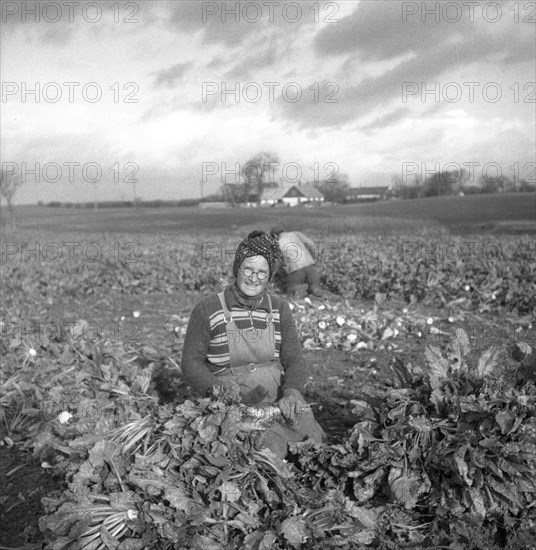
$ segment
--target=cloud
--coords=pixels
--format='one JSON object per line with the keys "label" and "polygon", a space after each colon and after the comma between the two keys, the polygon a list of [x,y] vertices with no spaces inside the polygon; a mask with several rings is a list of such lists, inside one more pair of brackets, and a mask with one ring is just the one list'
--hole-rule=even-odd
{"label": "cloud", "polygon": [[206,65],[206,69],[213,70],[219,69],[225,65],[226,61],[223,57],[224,56],[217,55]]}
{"label": "cloud", "polygon": [[[431,25],[421,25],[419,20],[412,18],[406,23],[402,23],[401,18],[400,3],[386,2],[361,2],[353,13],[342,19],[337,25],[328,26],[319,32],[314,41],[315,51],[321,56],[331,56],[354,52],[359,52],[361,59],[371,61],[384,60],[398,56],[412,49],[421,49],[424,44],[428,43],[432,33]],[[435,33],[437,37],[442,32],[436,28]]]}
{"label": "cloud", "polygon": [[173,100],[162,100],[154,103],[152,106],[143,111],[139,118],[139,122],[142,123],[151,122],[164,117],[176,111],[180,110],[179,103]]}
{"label": "cloud", "polygon": [[65,46],[73,38],[75,29],[73,25],[59,25],[48,29],[47,31],[42,34],[41,39],[43,43],[48,44],[60,46]]}
{"label": "cloud", "polygon": [[101,136],[93,132],[74,133],[70,132],[59,132],[53,135],[36,135],[30,139],[21,139],[17,147],[13,152],[13,158],[18,159],[22,162],[26,160],[43,163],[54,162],[61,164],[65,162],[75,162],[84,163],[104,159],[118,157],[120,151],[111,141],[103,140]]}
{"label": "cloud", "polygon": [[156,87],[166,87],[170,88],[174,87],[178,80],[179,81],[192,64],[187,62],[185,63],[178,63],[169,67],[166,69],[162,69],[151,74],[156,74],[154,83]]}
{"label": "cloud", "polygon": [[[255,74],[255,71],[262,70],[275,65],[278,59],[277,49],[273,41],[270,45],[261,44],[257,51],[255,51],[250,55],[245,56],[230,70],[224,75],[224,79],[236,79],[244,81],[245,80],[254,78]],[[256,50],[253,46],[251,50]]]}
{"label": "cloud", "polygon": [[283,118],[295,123],[302,129],[320,127],[341,127],[352,121],[361,110],[358,98],[354,95],[355,88],[325,88],[329,83],[319,83],[319,89],[320,93],[316,94],[311,88],[313,81],[306,85],[300,85],[301,93],[300,99],[296,101],[297,97],[295,88],[288,88],[287,93],[283,93],[283,88],[277,88],[277,99],[273,104],[271,110],[272,119]]}
{"label": "cloud", "polygon": [[203,43],[208,44],[223,44],[229,47],[238,47],[251,37],[256,35],[262,38],[266,37],[273,30],[289,35],[294,35],[305,25],[315,25],[315,17],[321,20],[329,18],[330,10],[317,12],[308,0],[300,0],[293,2],[239,2],[234,0],[211,2],[186,0],[173,3],[170,16],[168,20],[172,27],[184,32],[193,33],[203,29]]}
{"label": "cloud", "polygon": [[[112,7],[99,2],[86,3],[74,2],[44,2],[31,0],[22,2],[1,2],[2,8],[2,31],[8,35],[18,30],[23,31],[20,39],[30,43],[36,40],[47,46],[56,47],[62,47],[72,42],[83,33],[87,33],[86,40],[89,42],[96,39],[100,40],[108,38],[112,32],[120,32],[123,26],[114,22],[115,16],[119,17],[119,21],[127,21],[131,14],[126,5],[122,13],[112,13]],[[148,23],[144,18],[143,23]]]}
{"label": "cloud", "polygon": [[203,27],[202,12],[202,2],[181,1],[181,2],[172,2],[171,12],[169,20],[172,26],[186,32],[194,32]]}
{"label": "cloud", "polygon": [[[315,104],[310,96],[296,104],[280,101],[273,111],[274,116],[280,116],[295,122],[302,128],[336,126],[356,120],[379,107],[394,107],[394,103],[403,103],[402,91],[404,83],[432,86],[443,75],[446,80],[463,83],[472,70],[487,71],[493,81],[507,70],[515,70],[521,63],[534,60],[533,30],[519,25],[515,26],[510,20],[495,25],[480,21],[471,22],[465,6],[465,18],[455,24],[446,21],[422,23],[419,15],[402,22],[402,4],[398,2],[361,2],[353,13],[344,18],[336,25],[323,27],[313,39],[314,52],[318,55],[318,64],[334,63],[336,57],[340,58],[343,71],[340,75],[337,107],[320,102]],[[433,2],[426,6],[430,10],[438,3]],[[423,3],[411,3],[423,10]]]}
{"label": "cloud", "polygon": [[410,113],[409,108],[399,108],[387,114],[377,118],[371,122],[360,127],[364,130],[370,130],[388,127],[394,123],[408,117]]}
{"label": "cloud", "polygon": [[[533,37],[530,29],[514,24],[513,17],[505,17],[508,10],[504,2],[502,10],[502,18],[494,24],[485,20],[493,16],[490,12],[483,13],[483,8],[480,4],[473,13],[469,1],[462,4],[452,3],[451,10],[446,12],[439,2],[401,3],[397,1],[373,2],[359,2],[355,11],[343,19],[336,25],[326,27],[315,37],[314,46],[319,56],[330,56],[358,52],[361,59],[368,61],[379,61],[393,58],[409,52],[424,54],[442,49],[455,37],[461,47],[474,59],[487,59],[490,53],[506,59],[525,60],[533,56]],[[412,15],[403,12],[409,8],[404,5],[412,5],[412,9],[417,9],[419,13]],[[433,12],[439,9],[439,16],[436,22]],[[461,11],[457,13],[452,11],[452,7]],[[529,46],[528,54],[524,46]],[[457,15],[459,20],[455,21]]]}
{"label": "cloud", "polygon": [[[26,42],[31,43],[35,40],[47,46],[64,46],[68,43],[73,40],[75,33],[78,33],[80,29],[80,22],[69,22],[68,15],[64,14],[60,20],[54,23],[51,23],[43,19],[40,11],[38,16],[33,17],[19,10],[16,14],[11,15],[12,12],[2,13],[2,39],[13,39]],[[27,11],[33,9],[32,4],[25,1]],[[2,3],[3,8],[7,3]],[[20,34],[15,36],[15,32]],[[38,17],[37,22],[35,17]]]}
{"label": "cloud", "polygon": [[[234,9],[234,2],[201,2],[182,1],[174,3],[172,9],[169,21],[171,26],[182,32],[192,33],[204,29],[203,39],[204,43],[216,43],[221,42],[229,46],[234,46],[239,44],[249,35],[259,29],[259,26],[246,23],[236,23],[234,17],[231,13],[222,14],[221,10],[228,4],[227,11]],[[218,10],[212,14],[212,9]]]}

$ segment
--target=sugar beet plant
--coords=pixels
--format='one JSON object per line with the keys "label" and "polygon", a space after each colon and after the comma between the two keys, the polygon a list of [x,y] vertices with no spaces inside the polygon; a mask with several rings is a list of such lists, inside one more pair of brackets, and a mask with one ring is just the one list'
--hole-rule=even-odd
{"label": "sugar beet plant", "polygon": [[[489,242],[483,237],[473,236],[469,239],[441,233],[436,239],[426,233],[405,235],[329,235],[318,241],[316,259],[323,286],[334,293],[349,298],[374,299],[377,293],[385,294],[387,298],[440,307],[449,306],[483,312],[511,312],[521,315],[534,315],[536,311],[536,243],[530,235],[517,239],[501,236]],[[156,292],[172,293],[179,292],[218,290],[232,278],[230,251],[237,246],[236,238],[198,240],[197,244],[180,243],[174,238],[151,238],[147,236],[135,245],[124,238],[120,249],[115,237],[98,241],[102,250],[115,251],[111,258],[105,256],[99,261],[71,261],[66,253],[56,261],[31,261],[9,254],[0,265],[6,304],[17,308],[21,303],[15,299],[20,294],[54,300],[59,295],[72,297],[102,295],[108,292],[132,295],[141,295]],[[29,239],[28,250],[40,246]]]}
{"label": "sugar beet plant", "polygon": [[346,440],[339,444],[317,446],[308,441],[292,444],[289,464],[255,445],[278,411],[247,408],[237,402],[237,396],[228,393],[177,405],[162,405],[148,394],[150,368],[141,369],[132,358],[116,350],[101,364],[94,349],[85,368],[101,373],[97,387],[90,383],[91,392],[103,413],[94,422],[78,413],[76,403],[71,404],[72,420],[64,424],[59,417],[41,428],[34,447],[37,455],[48,457],[57,473],[65,476],[69,488],[56,498],[44,499],[48,514],[40,522],[50,549],[83,548],[87,550],[162,548],[226,549],[249,548],[256,550],[295,548],[398,548],[428,542],[435,526],[442,522],[441,529],[461,516],[476,526],[493,520],[513,529],[521,517],[529,527],[535,525],[536,389],[522,374],[502,368],[503,357],[492,349],[477,359],[471,356],[467,334],[458,329],[444,352],[429,346],[423,367],[395,363],[395,386],[372,397],[371,402],[354,401],[359,419]]}
{"label": "sugar beet plant", "polygon": [[[71,332],[35,346],[31,361],[21,361],[25,346],[15,338],[2,346],[8,357],[5,379],[0,387],[0,417],[6,429],[5,444],[23,444],[22,433],[45,469],[64,480],[66,489],[43,499],[45,514],[40,523],[48,550],[83,549],[87,550],[160,548],[218,550],[237,548],[253,549],[400,548],[449,541],[448,530],[461,516],[481,534],[487,526],[499,523],[512,533],[521,523],[529,538],[536,533],[536,393],[533,370],[507,366],[513,363],[502,353],[491,349],[478,358],[472,354],[466,333],[458,329],[445,350],[429,346],[422,366],[394,361],[392,386],[380,388],[366,400],[354,400],[357,423],[342,443],[317,446],[309,441],[293,444],[288,463],[277,459],[258,444],[268,423],[277,420],[277,409],[256,410],[239,404],[236,395],[215,393],[213,397],[162,405],[154,389],[154,374],[161,356],[149,347],[135,349],[104,340],[92,343],[84,340],[83,320]],[[487,542],[470,548],[493,548]],[[530,346],[517,344],[527,355]],[[507,548],[527,549],[522,543]]]}
{"label": "sugar beet plant", "polygon": [[490,348],[477,360],[470,360],[470,344],[465,331],[458,329],[448,345],[444,355],[438,347],[428,347],[426,351],[426,366],[420,368],[398,364],[396,369],[397,387],[390,390],[374,409],[363,403],[358,406],[363,418],[354,428],[349,440],[358,457],[358,465],[351,474],[355,498],[363,504],[387,489],[388,496],[408,510],[423,511],[437,518],[463,515],[469,520],[478,524],[492,517],[512,526],[520,515],[529,514],[536,501],[536,387],[521,371],[502,368],[501,354]]}

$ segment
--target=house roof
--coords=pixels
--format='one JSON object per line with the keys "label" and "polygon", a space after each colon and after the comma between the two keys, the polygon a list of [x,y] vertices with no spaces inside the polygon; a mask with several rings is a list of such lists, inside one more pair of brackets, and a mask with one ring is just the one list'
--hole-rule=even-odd
{"label": "house roof", "polygon": [[365,195],[381,195],[385,193],[389,188],[388,186],[366,186],[364,187],[357,187],[348,189],[347,196],[352,197],[360,196]]}
{"label": "house roof", "polygon": [[310,199],[319,198],[324,198],[323,194],[315,187],[309,184],[303,185],[294,185],[290,186],[284,196],[298,196],[300,195],[306,198],[312,198]]}
{"label": "house roof", "polygon": [[322,193],[315,187],[311,185],[300,185],[297,184],[293,185],[289,185],[265,190],[262,196],[262,200],[277,200],[292,196],[300,196],[311,199],[324,197]]}

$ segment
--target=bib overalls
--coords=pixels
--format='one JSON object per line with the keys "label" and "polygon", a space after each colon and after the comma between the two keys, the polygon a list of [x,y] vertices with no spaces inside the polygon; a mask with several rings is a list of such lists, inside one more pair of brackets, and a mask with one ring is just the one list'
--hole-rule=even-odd
{"label": "bib overalls", "polygon": [[[223,292],[218,295],[225,316],[231,366],[215,373],[218,378],[235,382],[239,385],[243,402],[250,405],[261,403],[273,403],[280,399],[283,370],[280,360],[275,358],[275,333],[271,297],[267,293],[269,308],[265,328],[256,328],[252,326],[244,329],[238,329],[227,307]],[[291,427],[283,418],[275,420],[264,432],[263,444],[282,458],[287,454],[287,443],[301,441],[309,436],[319,443],[325,439],[325,432],[316,421],[312,412],[304,400],[303,406]]]}

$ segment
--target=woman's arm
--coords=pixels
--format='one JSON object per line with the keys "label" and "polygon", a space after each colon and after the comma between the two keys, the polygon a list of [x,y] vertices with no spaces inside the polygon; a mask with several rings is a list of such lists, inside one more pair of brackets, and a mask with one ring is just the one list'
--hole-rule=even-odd
{"label": "woman's arm", "polygon": [[303,392],[304,386],[307,379],[310,374],[310,370],[306,364],[303,355],[303,351],[301,343],[298,338],[297,328],[292,316],[289,306],[286,302],[282,302],[280,310],[281,334],[281,342],[280,357],[282,365],[284,369],[284,378],[282,387],[282,391],[293,389]]}
{"label": "woman's arm", "polygon": [[219,385],[217,377],[213,375],[208,367],[207,356],[210,338],[210,326],[205,302],[198,302],[192,311],[186,333],[185,337],[181,363],[181,368],[184,378],[195,390],[205,396],[213,385]]}

